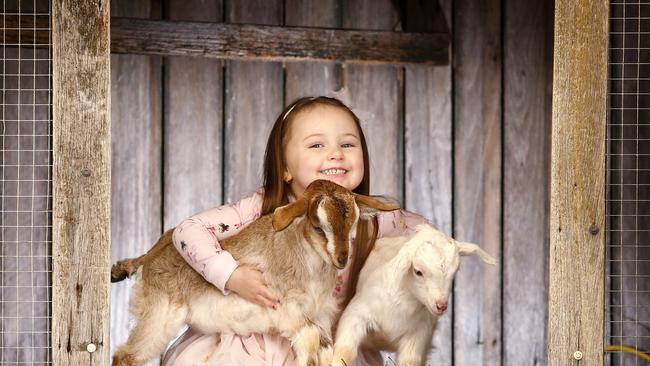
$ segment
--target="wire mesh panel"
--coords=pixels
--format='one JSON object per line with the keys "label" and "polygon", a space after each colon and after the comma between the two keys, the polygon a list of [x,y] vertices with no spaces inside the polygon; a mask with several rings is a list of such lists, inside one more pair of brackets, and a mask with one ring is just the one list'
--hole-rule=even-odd
{"label": "wire mesh panel", "polygon": [[610,345],[606,360],[607,365],[647,365],[648,361],[641,352],[650,350],[650,0],[611,0],[610,7],[609,88],[608,128],[608,232],[607,257],[608,262],[606,319],[608,323],[605,343]]}
{"label": "wire mesh panel", "polygon": [[50,3],[46,0],[1,0],[2,41],[1,55],[2,59],[1,102],[0,106],[2,137],[0,143],[0,198],[2,213],[0,217],[0,275],[1,281],[0,304],[0,365],[37,364],[50,364],[51,242],[51,68],[50,25]]}

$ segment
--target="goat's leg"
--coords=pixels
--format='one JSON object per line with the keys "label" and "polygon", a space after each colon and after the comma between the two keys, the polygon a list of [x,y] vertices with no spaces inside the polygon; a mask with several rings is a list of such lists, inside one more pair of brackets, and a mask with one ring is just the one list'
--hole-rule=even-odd
{"label": "goat's leg", "polygon": [[136,324],[129,336],[127,342],[118,349],[113,357],[112,366],[129,366],[140,365],[162,353],[184,323],[187,312],[186,308],[173,305],[166,296],[147,296],[139,301],[133,308],[132,312],[136,319]]}
{"label": "goat's leg", "polygon": [[292,346],[295,352],[297,364],[300,366],[318,366],[319,359],[320,339],[320,332],[318,327],[310,325],[300,329],[292,339]]}
{"label": "goat's leg", "polygon": [[410,333],[403,336],[398,345],[397,356],[397,366],[423,366],[425,361],[427,350],[430,349],[432,338],[432,332],[424,332],[420,331],[418,332]]}
{"label": "goat's leg", "polygon": [[358,349],[362,341],[366,336],[371,319],[367,318],[368,312],[364,314],[356,309],[351,309],[351,303],[344,313],[341,319],[336,333],[336,337],[331,365],[334,366],[350,366],[357,357]]}

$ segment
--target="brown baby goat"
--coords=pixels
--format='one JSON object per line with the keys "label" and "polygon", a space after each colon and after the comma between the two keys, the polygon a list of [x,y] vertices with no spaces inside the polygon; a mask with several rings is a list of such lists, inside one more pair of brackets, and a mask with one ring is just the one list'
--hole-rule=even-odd
{"label": "brown baby goat", "polygon": [[114,353],[113,365],[139,365],[162,353],[184,323],[206,334],[228,331],[242,335],[253,333],[274,331],[291,340],[299,365],[316,365],[321,342],[331,344],[331,326],[337,307],[337,300],[332,296],[335,286],[336,270],[344,268],[348,260],[350,237],[356,227],[359,218],[366,219],[376,214],[378,210],[394,210],[398,207],[373,198],[356,194],[328,180],[317,180],[308,186],[302,197],[294,202],[275,210],[273,214],[262,216],[237,234],[220,242],[222,248],[230,252],[239,263],[254,266],[262,270],[265,280],[280,300],[276,311],[245,300],[235,294],[225,296],[187,264],[171,243],[172,230],[167,231],[149,252],[141,257],[117,262],[112,269],[113,280],[119,280],[141,268],[131,303],[131,311],[136,320],[127,342]]}

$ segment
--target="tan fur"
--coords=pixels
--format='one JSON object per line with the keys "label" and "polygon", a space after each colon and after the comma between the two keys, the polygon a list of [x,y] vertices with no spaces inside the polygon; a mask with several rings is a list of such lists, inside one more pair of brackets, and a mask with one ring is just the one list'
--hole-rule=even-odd
{"label": "tan fur", "polygon": [[[141,265],[131,305],[136,324],[127,341],[114,355],[113,365],[139,365],[164,351],[165,347],[184,322],[205,333],[229,331],[243,335],[255,332],[276,331],[293,341],[299,365],[315,364],[318,359],[318,350],[321,343],[331,343],[330,330],[338,302],[332,295],[335,284],[336,269],[346,266],[351,232],[355,229],[360,211],[355,202],[357,195],[329,181],[315,181],[307,189],[302,197],[294,203],[278,208],[273,215],[266,215],[253,222],[236,235],[220,242],[222,248],[230,252],[239,263],[255,266],[261,269],[269,286],[279,298],[280,304],[277,310],[268,309],[247,301],[234,294],[226,296],[188,265],[171,243],[172,231],[166,232],[146,255],[118,262],[114,267],[115,274],[132,273]],[[398,207],[369,198],[364,198],[363,210],[373,209],[392,210]],[[326,213],[326,222],[314,214],[320,206]]]}

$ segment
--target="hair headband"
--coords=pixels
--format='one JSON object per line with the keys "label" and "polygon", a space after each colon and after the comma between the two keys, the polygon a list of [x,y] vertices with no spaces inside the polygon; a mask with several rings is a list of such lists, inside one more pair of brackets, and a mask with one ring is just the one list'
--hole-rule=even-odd
{"label": "hair headband", "polygon": [[309,99],[302,103],[296,103],[289,108],[284,114],[282,118],[283,122],[287,117],[294,109],[298,104],[303,104],[307,102],[312,101],[318,98],[319,97],[309,97]]}

